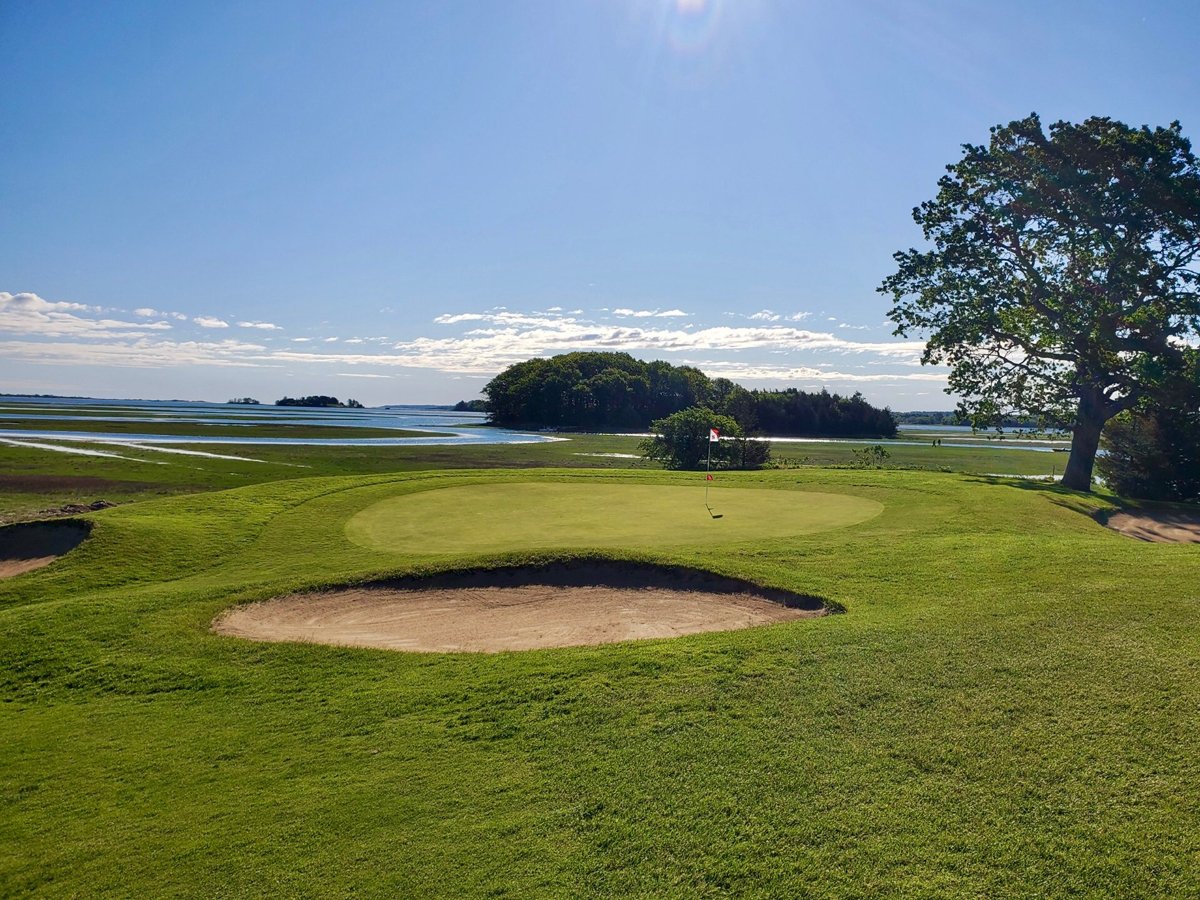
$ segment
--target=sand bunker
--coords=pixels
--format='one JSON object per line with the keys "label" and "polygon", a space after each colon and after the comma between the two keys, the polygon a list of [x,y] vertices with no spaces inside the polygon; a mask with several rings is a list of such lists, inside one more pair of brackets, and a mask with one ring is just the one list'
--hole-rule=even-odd
{"label": "sand bunker", "polygon": [[1158,510],[1154,511],[1119,512],[1109,515],[1105,523],[1109,527],[1131,537],[1146,541],[1180,543],[1200,543],[1200,513]]}
{"label": "sand bunker", "polygon": [[591,563],[548,567],[465,572],[316,593],[298,594],[235,608],[218,617],[213,627],[218,633],[265,641],[294,641],[424,652],[487,652],[601,644],[637,639],[671,637],[700,632],[732,630],[825,614],[821,600],[693,570],[626,564]]}
{"label": "sand bunker", "polygon": [[89,534],[90,528],[87,524],[79,522],[45,522],[12,525],[0,528],[0,578],[10,577],[48,565],[60,556],[77,547]]}

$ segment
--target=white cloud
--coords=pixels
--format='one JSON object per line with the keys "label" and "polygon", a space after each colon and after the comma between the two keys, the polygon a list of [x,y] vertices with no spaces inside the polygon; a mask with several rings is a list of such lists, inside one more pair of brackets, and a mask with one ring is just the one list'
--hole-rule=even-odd
{"label": "white cloud", "polygon": [[773,311],[768,309],[764,309],[746,317],[751,320],[768,321],[774,322],[779,320],[781,316]]}
{"label": "white cloud", "polygon": [[[925,343],[918,341],[859,341],[824,331],[806,329],[774,321],[706,326],[701,323],[665,321],[663,315],[636,317],[637,321],[591,321],[559,312],[527,314],[497,308],[481,313],[446,314],[434,320],[440,324],[470,324],[469,330],[440,337],[420,336],[395,342],[379,337],[349,339],[298,337],[289,340],[301,346],[287,349],[231,340],[213,342],[164,340],[158,332],[171,327],[166,321],[129,323],[79,315],[96,309],[78,304],[55,304],[32,295],[0,294],[0,330],[59,342],[10,342],[0,346],[0,352],[48,364],[160,367],[188,364],[257,367],[336,366],[338,372],[356,366],[390,369],[424,369],[445,374],[490,377],[513,362],[575,350],[607,350],[631,352],[649,358],[712,358],[719,361],[698,366],[710,374],[742,379],[871,382],[944,381],[944,374],[917,366]],[[855,356],[856,367],[877,366],[872,374],[839,371],[853,366],[824,365],[830,355]]]}
{"label": "white cloud", "polygon": [[0,351],[6,358],[25,360],[32,363],[89,366],[108,366],[122,368],[161,368],[200,365],[258,368],[271,365],[271,361],[255,357],[267,348],[261,345],[232,341],[208,342],[186,341],[176,342],[143,336],[134,340],[103,343],[53,342],[26,342],[18,341],[0,342]]}
{"label": "white cloud", "polygon": [[216,317],[206,316],[198,316],[191,319],[194,323],[204,328],[215,329],[223,329],[229,327],[229,323]]}
{"label": "white cloud", "polygon": [[383,374],[359,373],[348,373],[343,372],[334,374],[337,377],[365,378],[372,379],[386,379],[394,376]]}
{"label": "white cloud", "polygon": [[540,321],[530,319],[528,325],[476,328],[459,337],[443,338],[421,337],[392,345],[400,354],[396,364],[425,366],[444,371],[493,373],[511,363],[538,356],[581,349],[639,351],[658,353],[675,353],[705,351],[819,352],[872,354],[896,360],[918,359],[925,346],[922,342],[857,342],[830,334],[777,325],[667,329],[581,322],[571,319]]}
{"label": "white cloud", "polygon": [[788,321],[804,321],[812,316],[812,312],[797,312],[787,317]]}
{"label": "white cloud", "polygon": [[139,336],[148,332],[168,330],[172,327],[166,322],[134,322],[81,315],[76,313],[99,313],[102,308],[71,302],[46,300],[33,293],[27,292],[18,293],[0,292],[0,332],[55,338],[69,337],[82,338],[110,338]]}
{"label": "white cloud", "polygon": [[267,322],[244,321],[240,321],[236,323],[239,327],[246,328],[275,331],[276,330],[282,330],[281,326]]}
{"label": "white cloud", "polygon": [[635,310],[631,308],[617,308],[612,310],[612,314],[619,317],[646,318],[658,318],[685,317],[689,314],[679,309],[659,310]]}
{"label": "white cloud", "polygon": [[21,292],[14,294],[6,292],[0,292],[0,303],[10,307],[44,311],[88,311],[97,312],[101,311],[101,307],[65,301],[48,301],[31,292]]}
{"label": "white cloud", "polygon": [[180,312],[170,311],[161,311],[148,307],[142,307],[133,310],[134,314],[141,317],[152,318],[171,318],[180,321],[188,321],[189,315]]}
{"label": "white cloud", "polygon": [[896,382],[946,382],[945,372],[886,373],[866,374],[839,371],[807,366],[777,366],[721,361],[692,362],[711,377],[724,377],[733,380],[826,383],[844,382],[867,383]]}
{"label": "white cloud", "polygon": [[459,324],[465,322],[479,322],[510,327],[530,327],[534,326],[553,327],[563,323],[574,323],[573,318],[550,313],[540,314],[528,314],[508,311],[502,307],[498,307],[493,311],[482,313],[448,314],[436,317],[433,321],[437,324]]}

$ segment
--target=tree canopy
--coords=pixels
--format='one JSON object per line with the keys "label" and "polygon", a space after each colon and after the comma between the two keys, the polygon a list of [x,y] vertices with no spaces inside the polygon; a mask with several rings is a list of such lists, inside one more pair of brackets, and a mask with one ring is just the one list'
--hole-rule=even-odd
{"label": "tree canopy", "polygon": [[1121,496],[1141,500],[1200,502],[1200,411],[1157,408],[1151,410],[1126,412],[1116,417],[1105,430],[1104,443],[1106,454],[1098,459],[1098,467],[1108,486]]}
{"label": "tree canopy", "polygon": [[1200,365],[1196,365],[1190,378],[1182,381],[1177,390],[1155,401],[1118,415],[1106,427],[1102,443],[1106,453],[1097,459],[1097,467],[1109,487],[1122,496],[1141,500],[1200,502]]}
{"label": "tree canopy", "polygon": [[[652,437],[643,441],[639,446],[646,458],[661,461],[666,468],[679,470],[704,468],[709,460],[713,469],[742,469],[757,468],[767,463],[770,457],[770,445],[765,441],[749,441],[735,420],[705,407],[690,407],[651,423]],[[719,430],[719,441],[710,441],[710,428]]]}
{"label": "tree canopy", "polygon": [[992,129],[988,146],[964,145],[962,159],[948,166],[935,199],[921,204],[912,214],[932,248],[897,252],[898,271],[884,281],[879,291],[893,295],[892,318],[898,335],[929,333],[923,362],[950,365],[949,391],[964,397],[959,409],[977,424],[990,424],[1006,414],[1033,414],[1044,424],[1073,425],[1073,441],[1063,485],[1088,490],[1102,426],[1112,417],[1169,388],[1186,368],[1187,337],[1200,333],[1200,169],[1180,126],[1134,128],[1108,118],[1090,118],[1080,124],[1056,122],[1046,135],[1037,114]]}
{"label": "tree canopy", "polygon": [[483,388],[492,422],[499,425],[622,430],[643,430],[655,421],[689,407],[703,406],[735,420],[743,430],[783,435],[815,434],[836,436],[893,437],[897,430],[891,411],[870,406],[859,393],[847,398],[826,392],[808,393],[794,389],[779,391],[748,390],[726,378],[711,379],[697,368],[638,360],[624,352],[576,352],[548,358],[536,358],[508,367]]}

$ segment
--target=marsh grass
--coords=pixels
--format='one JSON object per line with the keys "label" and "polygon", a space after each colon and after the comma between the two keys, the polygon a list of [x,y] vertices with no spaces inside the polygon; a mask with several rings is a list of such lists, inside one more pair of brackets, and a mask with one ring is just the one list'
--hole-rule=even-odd
{"label": "marsh grass", "polygon": [[[308,476],[363,475],[454,469],[533,468],[563,467],[634,472],[659,470],[658,464],[638,458],[638,436],[576,434],[564,441],[509,445],[390,447],[332,447],[207,444],[190,448],[237,457],[245,461],[179,456],[118,446],[72,442],[73,446],[119,454],[133,459],[79,456],[0,444],[0,522],[33,518],[56,507],[102,499],[122,503],[178,494],[222,489]],[[957,448],[920,445],[889,445],[889,468],[1037,476],[1061,472],[1065,455],[1023,450]],[[783,468],[854,466],[855,443],[790,443],[775,448]]]}

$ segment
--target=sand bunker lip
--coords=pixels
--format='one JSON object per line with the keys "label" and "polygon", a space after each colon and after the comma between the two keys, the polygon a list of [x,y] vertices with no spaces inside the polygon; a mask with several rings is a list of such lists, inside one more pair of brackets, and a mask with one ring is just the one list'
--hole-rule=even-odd
{"label": "sand bunker lip", "polygon": [[1143,541],[1177,543],[1200,543],[1200,512],[1190,512],[1170,510],[1113,511],[1102,521],[1106,526],[1123,534]]}
{"label": "sand bunker lip", "polygon": [[12,577],[48,565],[80,544],[89,536],[91,527],[90,523],[76,520],[24,523],[0,527],[0,578]]}
{"label": "sand bunker lip", "polygon": [[492,652],[589,645],[737,629],[823,615],[828,611],[823,600],[688,568],[596,561],[489,570],[470,570],[306,594],[296,594],[230,609],[212,623],[216,633],[263,641],[290,641],[423,652]]}

